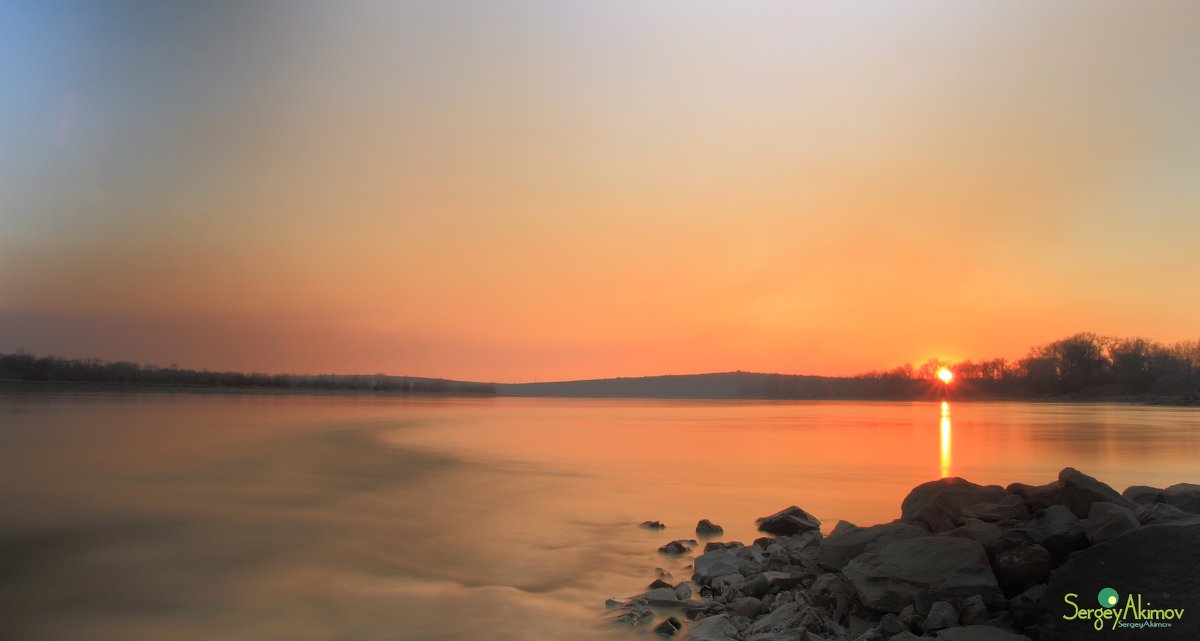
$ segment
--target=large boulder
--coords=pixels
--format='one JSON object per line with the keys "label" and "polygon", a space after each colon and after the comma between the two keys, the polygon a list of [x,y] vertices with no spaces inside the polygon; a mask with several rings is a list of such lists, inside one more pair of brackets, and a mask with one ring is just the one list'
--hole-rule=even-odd
{"label": "large boulder", "polygon": [[791,506],[770,516],[758,518],[756,522],[759,530],[777,536],[788,536],[820,529],[820,521],[813,516],[797,506]]}
{"label": "large boulder", "polygon": [[1012,483],[1006,488],[1007,492],[1021,497],[1033,512],[1053,505],[1061,504],[1062,498],[1062,490],[1061,485],[1057,480],[1046,485],[1036,486],[1020,483]]}
{"label": "large boulder", "polygon": [[1027,519],[1030,515],[1030,510],[1023,498],[1017,495],[1009,494],[994,502],[980,503],[966,506],[962,511],[963,516],[989,522],[996,522],[1017,519]]}
{"label": "large boulder", "polygon": [[1001,552],[995,557],[992,566],[998,582],[1006,597],[1012,598],[1034,585],[1045,582],[1049,575],[1051,564],[1051,554],[1043,547],[1036,544],[1028,544],[1015,547]]}
{"label": "large boulder", "polygon": [[1122,492],[1122,496],[1128,499],[1135,504],[1148,506],[1161,501],[1163,497],[1164,489],[1147,486],[1138,485],[1136,486],[1131,486]]}
{"label": "large boulder", "polygon": [[[1185,616],[1171,622],[1170,629],[1105,628],[1104,639],[1200,639],[1200,615],[1200,593],[1200,518],[1142,527],[1073,555],[1066,563],[1052,573],[1046,592],[1046,621],[1041,638],[1068,641],[1097,639],[1099,635],[1093,627],[1093,620],[1067,619],[1062,617],[1075,615],[1076,607],[1066,601],[1066,594],[1076,594],[1073,600],[1080,609],[1098,608],[1097,595],[1103,588],[1111,588],[1118,593],[1118,607],[1124,607],[1132,596],[1135,606],[1140,595],[1142,608],[1167,609],[1185,609]],[[1136,611],[1130,610],[1130,619]]]}
{"label": "large boulder", "polygon": [[1046,548],[1056,562],[1061,562],[1070,553],[1087,547],[1089,544],[1083,523],[1066,507],[1059,505],[1053,505],[1040,511],[1029,521],[1019,528],[1014,528],[1015,532],[1027,534],[1030,540]]}
{"label": "large boulder", "polygon": [[1088,518],[1084,522],[1085,531],[1089,540],[1093,545],[1115,537],[1140,527],[1137,515],[1132,511],[1108,502],[1096,502],[1091,505]]}
{"label": "large boulder", "polygon": [[977,543],[963,538],[944,536],[926,536],[892,542],[876,552],[865,553],[847,564],[842,572],[854,587],[864,605],[875,611],[897,613],[920,596],[932,599],[964,598],[978,593],[990,607],[1004,604],[1004,599],[983,547]]}
{"label": "large boulder", "polygon": [[1030,641],[1029,637],[989,625],[971,625],[942,630],[937,633],[936,637],[937,641]]}
{"label": "large boulder", "polygon": [[1004,532],[994,524],[984,522],[978,519],[968,518],[962,525],[946,533],[950,536],[954,536],[973,540],[981,544],[991,559],[1009,545],[1004,536]]}
{"label": "large boulder", "polygon": [[1136,505],[1130,500],[1123,497],[1112,488],[1096,479],[1073,468],[1069,467],[1063,469],[1059,475],[1059,480],[1062,487],[1062,504],[1080,519],[1087,518],[1092,503],[1103,501],[1113,503],[1131,510],[1136,509]]}
{"label": "large boulder", "polygon": [[866,552],[873,552],[894,541],[923,536],[927,534],[923,529],[908,523],[896,522],[862,528],[846,521],[839,521],[832,532],[821,544],[818,563],[828,570],[839,571],[851,560]]}
{"label": "large boulder", "polygon": [[732,623],[727,615],[721,614],[699,620],[683,639],[690,641],[733,641],[738,634],[736,626]]}
{"label": "large boulder", "polygon": [[719,525],[713,523],[707,519],[701,519],[697,524],[695,532],[701,537],[713,537],[722,535],[724,532],[723,528]]}
{"label": "large boulder", "polygon": [[746,562],[735,554],[723,549],[717,549],[706,553],[696,558],[694,562],[693,581],[700,585],[709,585],[715,577],[731,575],[740,575],[742,566]]}
{"label": "large boulder", "polygon": [[934,532],[938,532],[950,530],[964,522],[964,510],[979,503],[996,503],[1006,496],[1004,489],[998,486],[981,486],[958,477],[949,477],[925,483],[914,488],[901,503],[902,520],[923,523]]}
{"label": "large boulder", "polygon": [[1186,512],[1193,514],[1200,514],[1200,485],[1189,483],[1181,483],[1167,487],[1163,493],[1163,502],[1178,508]]}

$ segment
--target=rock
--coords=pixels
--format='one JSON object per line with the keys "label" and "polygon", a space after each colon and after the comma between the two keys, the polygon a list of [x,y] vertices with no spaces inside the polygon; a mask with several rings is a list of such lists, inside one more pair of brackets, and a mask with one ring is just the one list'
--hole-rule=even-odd
{"label": "rock", "polygon": [[661,578],[656,578],[652,583],[647,586],[647,589],[666,588],[673,588],[673,585],[666,581]]}
{"label": "rock", "polygon": [[686,553],[689,549],[686,541],[680,540],[674,540],[658,548],[659,553],[670,555],[681,555]]}
{"label": "rock", "polygon": [[628,606],[630,602],[623,600],[610,598],[605,601],[605,605],[606,609],[614,609]]}
{"label": "rock", "polygon": [[975,518],[966,518],[964,524],[948,532],[948,535],[976,541],[982,545],[990,558],[992,558],[1003,549],[1010,547],[1001,529],[995,525]]}
{"label": "rock", "polygon": [[1163,502],[1191,514],[1200,514],[1200,485],[1189,483],[1182,483],[1169,486],[1163,493]]}
{"label": "rock", "polygon": [[1035,544],[1026,544],[999,553],[992,565],[996,578],[1005,596],[1011,598],[1036,584],[1045,582],[1049,575],[1051,564],[1051,554],[1042,546]]}
{"label": "rock", "polygon": [[1151,505],[1162,501],[1164,493],[1164,489],[1138,485],[1129,487],[1121,493],[1123,497],[1138,505]]}
{"label": "rock", "polygon": [[820,634],[824,632],[834,632],[828,628],[834,627],[821,618],[819,609],[797,602],[793,602],[778,607],[767,615],[756,620],[750,628],[750,633],[777,632],[787,630],[806,630]]}
{"label": "rock", "polygon": [[650,609],[643,607],[631,607],[622,614],[611,620],[614,625],[621,627],[638,628],[648,625],[654,619],[654,613]]}
{"label": "rock", "polygon": [[1182,519],[1193,518],[1197,515],[1190,514],[1181,510],[1175,506],[1164,503],[1158,503],[1147,507],[1141,508],[1138,513],[1138,519],[1142,524],[1163,523]]}
{"label": "rock", "polygon": [[749,577],[743,584],[742,589],[745,594],[753,596],[762,596],[767,592],[770,586],[769,580],[765,575],[760,573]]}
{"label": "rock", "polygon": [[1054,505],[1039,511],[1034,517],[1023,526],[1013,530],[1023,532],[1034,542],[1046,548],[1055,562],[1061,562],[1070,553],[1087,547],[1089,543],[1082,522],[1064,506]]}
{"label": "rock", "polygon": [[967,518],[975,518],[989,522],[995,522],[1013,519],[1029,519],[1030,511],[1022,497],[1010,494],[1002,497],[999,501],[988,503],[979,503],[966,506],[962,511],[962,517]]}
{"label": "rock", "polygon": [[[1077,553],[1052,573],[1046,592],[1047,622],[1041,638],[1068,641],[1079,639],[1097,639],[1098,634],[1089,621],[1063,620],[1075,609],[1064,601],[1064,595],[1075,592],[1079,608],[1096,607],[1096,596],[1102,588],[1114,588],[1123,601],[1129,595],[1140,595],[1143,603],[1157,609],[1185,608],[1186,616],[1172,622],[1172,628],[1155,637],[1178,639],[1200,639],[1200,616],[1191,616],[1200,612],[1200,525],[1200,519],[1186,519],[1168,523],[1145,526]],[[1154,630],[1141,630],[1145,637],[1149,638]]]}
{"label": "rock", "polygon": [[702,519],[697,523],[696,530],[697,535],[704,537],[713,537],[722,535],[724,531],[722,527],[713,523],[707,519]]}
{"label": "rock", "polygon": [[1136,505],[1122,496],[1109,486],[1073,468],[1063,468],[1058,477],[1062,486],[1062,504],[1066,507],[1079,519],[1087,518],[1092,502],[1106,501],[1132,510],[1136,509]]}
{"label": "rock", "polygon": [[648,520],[640,523],[640,527],[648,529],[652,529],[657,530],[664,529],[666,526],[662,523],[658,521],[652,521]]}
{"label": "rock", "polygon": [[1033,625],[1041,618],[1047,587],[1044,583],[1029,588],[1009,601],[1009,611],[1013,617],[1015,623],[1023,628]]}
{"label": "rock", "polygon": [[715,577],[734,574],[740,576],[744,561],[732,553],[723,549],[719,549],[707,552],[695,559],[693,581],[700,585],[708,585]]}
{"label": "rock", "polygon": [[739,632],[727,615],[723,614],[700,619],[684,638],[692,641],[734,641]]}
{"label": "rock", "polygon": [[753,619],[760,613],[763,607],[761,600],[752,596],[748,596],[737,599],[731,604],[733,611],[740,615]]}
{"label": "rock", "polygon": [[861,528],[845,521],[839,521],[832,532],[820,544],[818,563],[828,570],[839,571],[851,560],[863,553],[876,551],[892,541],[923,536],[927,533],[920,528],[908,523],[896,522]]}
{"label": "rock", "polygon": [[653,629],[654,632],[662,636],[671,637],[675,636],[682,629],[682,624],[676,617],[669,617]]}
{"label": "rock", "polygon": [[904,521],[925,523],[934,533],[952,529],[963,523],[963,511],[970,506],[982,503],[996,503],[1006,496],[1004,489],[997,486],[981,486],[957,477],[949,477],[925,483],[914,488],[902,502],[901,510]]}
{"label": "rock", "polygon": [[933,602],[929,614],[925,617],[923,628],[925,632],[934,632],[959,625],[959,614],[952,604],[943,600]]}
{"label": "rock", "polygon": [[1133,511],[1107,502],[1096,502],[1091,505],[1088,517],[1083,523],[1086,535],[1090,543],[1094,545],[1140,527],[1138,519]]}
{"label": "rock", "polygon": [[920,641],[920,639],[924,638],[928,639],[930,637],[919,637],[911,632],[906,630],[898,633],[890,637],[888,641]]}
{"label": "rock", "polygon": [[681,583],[673,588],[677,599],[681,601],[686,601],[692,596],[692,589],[689,584],[681,582]]}
{"label": "rock", "polygon": [[770,516],[758,518],[756,522],[759,530],[777,536],[787,536],[815,530],[819,531],[820,521],[802,509],[796,506],[791,506]]}
{"label": "rock", "polygon": [[1021,496],[1032,512],[1033,511],[1062,503],[1062,491],[1061,484],[1057,481],[1045,485],[1035,486],[1019,483],[1010,484],[1006,489],[1007,493]]}
{"label": "rock", "polygon": [[982,624],[988,620],[988,610],[982,599],[979,595],[972,595],[963,601],[961,607],[960,621],[962,625],[975,625]]}
{"label": "rock", "polygon": [[650,605],[665,607],[682,607],[683,603],[677,596],[673,588],[658,588],[649,590],[645,593],[644,597]]}
{"label": "rock", "polygon": [[925,536],[890,543],[877,552],[865,553],[844,566],[843,573],[856,590],[863,604],[874,611],[896,613],[915,600],[918,594],[923,593],[934,599],[960,598],[979,594],[989,606],[1004,604],[1004,599],[982,546],[974,541],[950,536]]}
{"label": "rock", "polygon": [[1004,630],[1005,629],[987,625],[972,625],[941,630],[936,634],[937,641],[1030,641],[1029,637]]}

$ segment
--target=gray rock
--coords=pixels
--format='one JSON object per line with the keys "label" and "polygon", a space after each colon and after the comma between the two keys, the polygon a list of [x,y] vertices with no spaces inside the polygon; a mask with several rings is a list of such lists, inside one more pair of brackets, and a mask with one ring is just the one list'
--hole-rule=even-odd
{"label": "gray rock", "polygon": [[1140,527],[1138,519],[1134,512],[1123,507],[1107,502],[1096,502],[1091,505],[1088,517],[1083,523],[1088,540],[1093,545],[1118,536]]}
{"label": "gray rock", "polygon": [[1039,511],[1034,517],[1023,526],[1014,529],[1025,533],[1034,542],[1044,547],[1050,552],[1052,559],[1058,562],[1066,558],[1069,553],[1085,548],[1089,545],[1083,523],[1064,506],[1054,505]]}
{"label": "gray rock", "polygon": [[898,633],[890,637],[888,641],[919,641],[923,638],[929,639],[930,637],[919,637],[911,632],[906,630]]}
{"label": "gray rock", "polygon": [[960,621],[962,625],[976,625],[985,623],[988,618],[988,610],[982,599],[979,595],[972,595],[963,601],[961,607]]}
{"label": "gray rock", "polygon": [[923,628],[925,632],[934,632],[959,625],[959,613],[953,605],[946,601],[941,600],[933,603],[928,614],[925,618]]}
{"label": "gray rock", "polygon": [[740,577],[743,560],[728,551],[722,549],[707,552],[695,559],[693,581],[700,585],[708,585],[715,577],[735,574]]}
{"label": "gray rock", "polygon": [[1057,480],[1046,485],[1034,486],[1021,483],[1010,484],[1006,489],[1008,493],[1020,496],[1033,511],[1062,503],[1062,490],[1061,485]]}
{"label": "gray rock", "polygon": [[1013,617],[1015,623],[1023,628],[1031,626],[1039,620],[1044,611],[1044,604],[1047,588],[1046,584],[1038,584],[1009,600],[1009,611]]}
{"label": "gray rock", "polygon": [[[1200,519],[1186,519],[1168,523],[1145,526],[1077,553],[1052,573],[1046,592],[1047,605],[1049,616],[1041,638],[1067,641],[1098,638],[1089,621],[1065,620],[1061,616],[1073,611],[1063,600],[1065,593],[1077,593],[1079,608],[1094,607],[1096,595],[1102,588],[1112,587],[1122,595],[1137,593],[1155,608],[1185,608],[1188,614],[1172,623],[1169,633],[1154,636],[1176,639],[1200,639],[1200,616],[1190,616],[1194,612],[1200,612],[1200,525]],[[1147,639],[1152,631],[1132,631],[1142,632]]]}
{"label": "gray rock", "polygon": [[644,596],[648,603],[655,606],[664,607],[683,607],[683,602],[677,596],[673,588],[656,588],[646,592]]}
{"label": "gray rock", "polygon": [[656,578],[652,583],[647,586],[647,589],[666,588],[673,588],[673,585],[666,581],[661,578]]}
{"label": "gray rock", "polygon": [[666,526],[662,523],[658,521],[651,521],[647,520],[640,523],[640,527],[648,529],[656,529],[654,530],[664,529]]}
{"label": "gray rock", "polygon": [[1194,518],[1197,516],[1186,512],[1174,506],[1164,503],[1157,503],[1150,506],[1141,508],[1138,513],[1138,520],[1143,524],[1164,523],[1181,519]]}
{"label": "gray rock", "polygon": [[786,630],[807,630],[818,634],[832,632],[836,625],[822,618],[820,609],[797,602],[792,602],[778,607],[765,616],[761,617],[754,622],[750,629],[750,633],[776,632]]}
{"label": "gray rock", "polygon": [[791,506],[770,516],[758,518],[756,522],[759,530],[777,536],[787,536],[820,529],[820,521],[802,509],[796,506]]}
{"label": "gray rock", "polygon": [[687,583],[682,582],[673,588],[677,599],[684,601],[688,600],[692,594],[692,587]]}
{"label": "gray rock", "polygon": [[652,630],[657,634],[667,637],[673,637],[681,630],[682,624],[676,617],[668,617]]}
{"label": "gray rock", "polygon": [[724,531],[722,527],[713,523],[707,519],[702,519],[697,523],[696,530],[697,535],[704,537],[713,537],[722,535]]}
{"label": "gray rock", "polygon": [[1138,485],[1129,487],[1121,493],[1123,497],[1138,505],[1151,505],[1159,502],[1163,499],[1164,491],[1162,488],[1158,488]]}
{"label": "gray rock", "polygon": [[762,611],[763,607],[761,600],[752,596],[747,596],[735,600],[731,605],[734,612],[740,615],[753,619]]}
{"label": "gray rock", "polygon": [[1010,494],[1003,497],[998,501],[989,503],[979,503],[966,506],[962,511],[962,517],[967,518],[975,518],[989,522],[995,522],[1013,519],[1027,519],[1030,515],[1029,509],[1022,497]]}
{"label": "gray rock", "polygon": [[1136,504],[1123,497],[1112,488],[1096,479],[1073,468],[1063,468],[1059,475],[1059,480],[1062,486],[1062,504],[1066,507],[1077,517],[1082,519],[1087,517],[1092,503],[1106,501],[1132,510],[1136,510]]}
{"label": "gray rock", "polygon": [[688,541],[682,540],[674,540],[660,547],[657,551],[660,553],[673,556],[681,555],[687,553],[690,548]]}
{"label": "gray rock", "polygon": [[879,612],[899,612],[923,593],[934,599],[962,598],[978,593],[988,605],[1003,605],[1004,599],[982,546],[974,541],[950,536],[926,536],[889,543],[878,552],[864,553],[845,566],[843,573],[853,586],[865,606]]}
{"label": "gray rock", "polygon": [[824,568],[838,572],[851,560],[865,552],[873,552],[894,541],[927,535],[923,529],[908,523],[896,522],[861,528],[845,521],[839,521],[832,532],[820,544],[818,563]]}
{"label": "gray rock", "polygon": [[739,632],[727,614],[722,614],[700,619],[684,638],[693,641],[734,641]]}
{"label": "gray rock", "polygon": [[981,503],[996,503],[1006,496],[1004,489],[997,486],[981,486],[957,477],[949,477],[925,483],[914,488],[902,502],[901,510],[904,521],[925,523],[933,532],[947,531],[963,523],[963,512],[966,508]]}
{"label": "gray rock", "polygon": [[939,631],[936,637],[938,641],[1030,641],[1029,637],[1004,630],[1004,629],[987,625],[973,625],[946,629]]}
{"label": "gray rock", "polygon": [[1045,582],[1049,575],[1051,564],[1051,556],[1045,548],[1036,544],[1016,546],[997,555],[992,565],[997,580],[1005,596],[1011,598],[1036,584]]}
{"label": "gray rock", "polygon": [[1170,486],[1166,488],[1163,494],[1163,502],[1178,508],[1183,511],[1192,514],[1200,514],[1200,485],[1189,483],[1181,483]]}
{"label": "gray rock", "polygon": [[980,543],[991,558],[1007,547],[1011,547],[1005,538],[1003,531],[995,525],[975,518],[966,518],[964,524],[948,532],[948,535],[968,539]]}
{"label": "gray rock", "polygon": [[807,633],[802,637],[802,631],[798,630],[785,630],[773,632],[765,632],[751,635],[747,637],[747,641],[808,641]]}

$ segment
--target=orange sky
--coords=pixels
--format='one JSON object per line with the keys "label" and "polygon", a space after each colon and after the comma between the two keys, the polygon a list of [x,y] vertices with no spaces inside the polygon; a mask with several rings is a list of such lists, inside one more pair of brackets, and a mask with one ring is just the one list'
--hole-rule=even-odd
{"label": "orange sky", "polygon": [[1200,136],[1200,10],[1192,3],[989,3],[542,3],[538,2],[270,4],[167,7],[71,2],[0,8],[0,140],[0,349],[210,368],[305,372],[376,372],[511,381],[734,370],[845,374],[934,357],[1021,357],[1030,346],[1082,330],[1173,340],[1197,336]]}

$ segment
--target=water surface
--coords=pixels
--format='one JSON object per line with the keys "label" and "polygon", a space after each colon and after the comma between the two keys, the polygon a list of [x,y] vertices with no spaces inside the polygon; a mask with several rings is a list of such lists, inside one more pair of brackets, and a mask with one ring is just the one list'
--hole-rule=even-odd
{"label": "water surface", "polygon": [[[952,474],[982,483],[1049,482],[1063,466],[1074,466],[1117,487],[1199,481],[1200,411],[1185,408],[1050,404],[773,402],[393,398],[284,395],[0,393],[0,639],[159,640],[589,639],[628,638],[597,624],[604,598],[639,592],[660,566],[686,578],[685,560],[670,561],[653,551],[672,537],[690,538],[696,520],[707,517],[727,528],[726,538],[753,539],[753,519],[795,503],[820,517],[829,531],[839,517],[862,525],[895,519],[902,497],[917,483]],[[660,533],[635,527],[642,519],[661,519],[671,527]]]}

